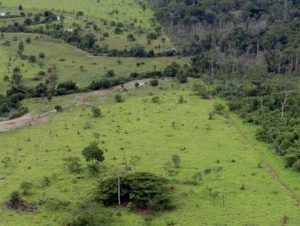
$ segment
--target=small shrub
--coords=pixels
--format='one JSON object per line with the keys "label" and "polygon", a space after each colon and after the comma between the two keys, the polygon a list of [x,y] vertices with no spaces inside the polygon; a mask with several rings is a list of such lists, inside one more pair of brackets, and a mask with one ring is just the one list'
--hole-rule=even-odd
{"label": "small shrub", "polygon": [[23,195],[30,195],[33,187],[33,184],[29,182],[22,182],[20,185],[20,190],[21,190]]}
{"label": "small shrub", "polygon": [[39,52],[39,58],[44,59],[45,58],[45,54],[41,52],[40,54]]}
{"label": "small shrub", "polygon": [[9,201],[7,203],[7,207],[11,208],[12,209],[17,209],[21,208],[24,204],[24,200],[21,197],[20,193],[17,191],[15,191],[11,193]]}
{"label": "small shrub", "polygon": [[37,59],[36,61],[36,56],[32,55],[28,57],[28,61],[31,63],[36,63]]}
{"label": "small shrub", "polygon": [[155,87],[159,85],[159,81],[156,79],[154,79],[150,81],[150,85],[154,87]]}
{"label": "small shrub", "polygon": [[100,108],[96,107],[92,107],[92,111],[93,117],[98,118],[102,116],[102,113]]}
{"label": "small shrub", "polygon": [[160,103],[160,97],[159,96],[155,96],[151,98],[151,102],[154,103]]}
{"label": "small shrub", "polygon": [[50,186],[51,182],[51,181],[50,177],[46,176],[42,178],[42,182],[41,183],[42,187],[46,187]]}
{"label": "small shrub", "polygon": [[182,83],[187,83],[188,81],[187,76],[182,74],[180,74],[176,76],[177,80],[181,83],[184,84]]}
{"label": "small shrub", "polygon": [[12,192],[8,201],[7,203],[6,201],[6,207],[10,209],[16,210],[27,211],[33,211],[37,208],[32,204],[26,203],[23,199],[18,191],[13,191],[15,192]]}
{"label": "small shrub", "polygon": [[56,105],[54,108],[56,112],[63,112],[63,107],[60,105]]}
{"label": "small shrub", "polygon": [[81,169],[80,159],[77,157],[71,157],[64,159],[65,165],[67,169],[70,173],[77,173],[77,174],[81,172],[82,168]]}
{"label": "small shrub", "polygon": [[182,97],[184,96],[180,96],[178,100],[178,103],[181,104],[185,103],[186,102],[184,98]]}
{"label": "small shrub", "polygon": [[108,70],[105,75],[107,78],[111,78],[116,76],[115,72],[112,70]]}
{"label": "small shrub", "polygon": [[125,98],[120,94],[116,94],[115,97],[115,101],[118,103],[124,102],[125,100]]}
{"label": "small shrub", "polygon": [[88,164],[87,166],[87,170],[90,175],[95,176],[99,174],[100,172],[100,165],[98,164],[93,163],[95,164]]}
{"label": "small shrub", "polygon": [[180,156],[176,155],[173,155],[171,159],[174,167],[176,168],[180,168],[181,160]]}
{"label": "small shrub", "polygon": [[215,112],[219,114],[223,112],[225,110],[225,106],[224,105],[220,103],[216,103],[214,106],[214,108]]}

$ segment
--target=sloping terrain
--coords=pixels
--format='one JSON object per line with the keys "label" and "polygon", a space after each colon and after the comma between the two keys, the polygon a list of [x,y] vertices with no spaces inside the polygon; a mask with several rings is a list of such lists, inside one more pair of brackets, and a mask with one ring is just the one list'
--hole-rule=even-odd
{"label": "sloping terrain", "polygon": [[[69,157],[78,157],[84,169],[86,165],[80,151],[91,141],[96,140],[105,151],[105,160],[98,177],[104,177],[123,167],[125,158],[131,170],[152,172],[170,179],[175,188],[173,195],[177,206],[175,210],[154,216],[128,212],[127,208],[109,209],[116,214],[112,219],[112,225],[165,225],[173,222],[177,225],[221,225],[225,222],[230,225],[280,225],[284,217],[288,216],[290,225],[296,225],[300,222],[297,201],[269,170],[270,164],[282,180],[298,195],[299,184],[296,179],[297,175],[279,167],[278,160],[266,146],[254,140],[250,127],[241,124],[240,120],[233,116],[228,119],[216,115],[211,121],[208,117],[216,101],[212,100],[202,100],[190,94],[191,85],[179,87],[176,83],[170,81],[160,84],[165,91],[154,88],[140,88],[135,91],[122,92],[126,99],[124,103],[116,103],[112,97],[105,100],[93,95],[85,100],[101,108],[103,116],[99,118],[93,118],[89,107],[82,108],[78,106],[52,116],[49,122],[39,125],[0,135],[2,147],[2,162],[0,170],[1,186],[1,203],[6,201],[11,191],[19,189],[22,182],[33,183],[29,195],[24,196],[26,200],[37,204],[37,211],[30,213],[20,213],[1,208],[2,225],[60,225],[72,218],[80,206],[92,198],[97,179],[84,170],[79,174],[72,174],[67,171],[64,160]],[[168,167],[173,155],[181,156],[180,166],[174,174]],[[60,97],[48,107],[58,102],[67,107],[69,97]],[[195,186],[190,182],[196,173],[200,173],[202,178]],[[159,96],[159,103],[152,103],[152,96]],[[185,101],[181,104],[177,102],[181,95]],[[50,180],[49,184],[44,184],[45,177]],[[30,105],[42,104],[34,101]],[[105,211],[99,206],[99,213]],[[175,91],[180,88],[187,91]]]}
{"label": "sloping terrain", "polygon": [[[242,3],[232,0],[225,1],[103,0],[1,0],[0,6],[0,226],[84,226],[200,226],[241,226],[300,226],[300,190],[299,174],[300,168],[298,115],[299,111],[298,84],[297,19],[298,1],[246,1]],[[177,49],[173,37],[182,48]],[[153,186],[155,180],[164,185]],[[230,110],[242,116],[243,121]],[[198,54],[192,57],[185,57],[190,54]],[[256,35],[257,30],[265,30]],[[218,95],[228,100],[218,99]],[[261,143],[257,138],[269,143]]]}

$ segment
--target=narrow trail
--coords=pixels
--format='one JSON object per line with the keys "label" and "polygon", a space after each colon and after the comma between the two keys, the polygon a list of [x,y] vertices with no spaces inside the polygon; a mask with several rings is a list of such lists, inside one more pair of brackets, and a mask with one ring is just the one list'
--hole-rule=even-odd
{"label": "narrow trail", "polygon": [[[41,114],[34,115],[34,112],[30,112],[18,118],[6,121],[0,121],[0,133],[7,132],[27,126],[30,126],[48,122],[50,112],[46,112]],[[76,94],[74,99],[70,102],[68,107],[66,108],[70,108],[73,106],[79,106],[77,105],[83,106],[87,104],[84,100],[86,98],[93,95],[98,96],[104,98],[108,96],[114,92],[115,91],[128,90],[133,89],[135,88],[135,84],[138,83],[140,87],[145,86],[150,79],[143,79],[141,80],[136,80],[104,90],[93,91],[85,93],[80,93]]]}
{"label": "narrow trail", "polygon": [[252,147],[255,152],[258,153],[260,160],[264,165],[267,169],[270,175],[277,183],[281,185],[281,186],[289,195],[296,203],[296,207],[300,207],[300,198],[298,194],[286,183],[282,180],[278,172],[273,167],[265,158],[257,146],[251,142],[251,140],[247,134],[238,124],[233,121],[235,120],[230,119],[230,121],[239,134],[243,139],[246,144]]}

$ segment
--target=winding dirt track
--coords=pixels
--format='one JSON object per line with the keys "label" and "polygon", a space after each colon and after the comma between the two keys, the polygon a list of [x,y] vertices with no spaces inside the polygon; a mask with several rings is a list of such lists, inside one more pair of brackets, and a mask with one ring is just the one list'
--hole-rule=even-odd
{"label": "winding dirt track", "polygon": [[[11,120],[5,121],[1,121],[0,124],[0,133],[7,132],[16,129],[21,128],[25,126],[29,126],[47,122],[48,120],[48,114],[50,113],[45,113],[36,115],[35,116],[33,112],[30,112],[21,117]],[[114,91],[123,90],[129,90],[135,88],[135,84],[138,83],[140,87],[145,85],[150,79],[144,79],[142,80],[136,80],[126,83],[122,85],[116,86],[109,89],[103,90],[95,91],[84,93],[80,93],[76,94],[74,100],[70,105],[81,105],[85,104],[81,101],[86,97],[94,95],[98,96],[105,97],[109,95]]]}

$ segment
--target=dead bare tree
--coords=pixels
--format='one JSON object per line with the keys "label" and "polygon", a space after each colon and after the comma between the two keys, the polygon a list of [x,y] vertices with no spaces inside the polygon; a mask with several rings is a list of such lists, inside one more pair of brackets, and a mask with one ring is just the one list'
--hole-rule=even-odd
{"label": "dead bare tree", "polygon": [[290,94],[294,91],[292,90],[287,90],[289,91],[284,91],[280,93],[284,94],[284,98],[281,104],[281,120],[283,120],[285,111],[286,105],[288,101],[288,98],[289,94]]}

